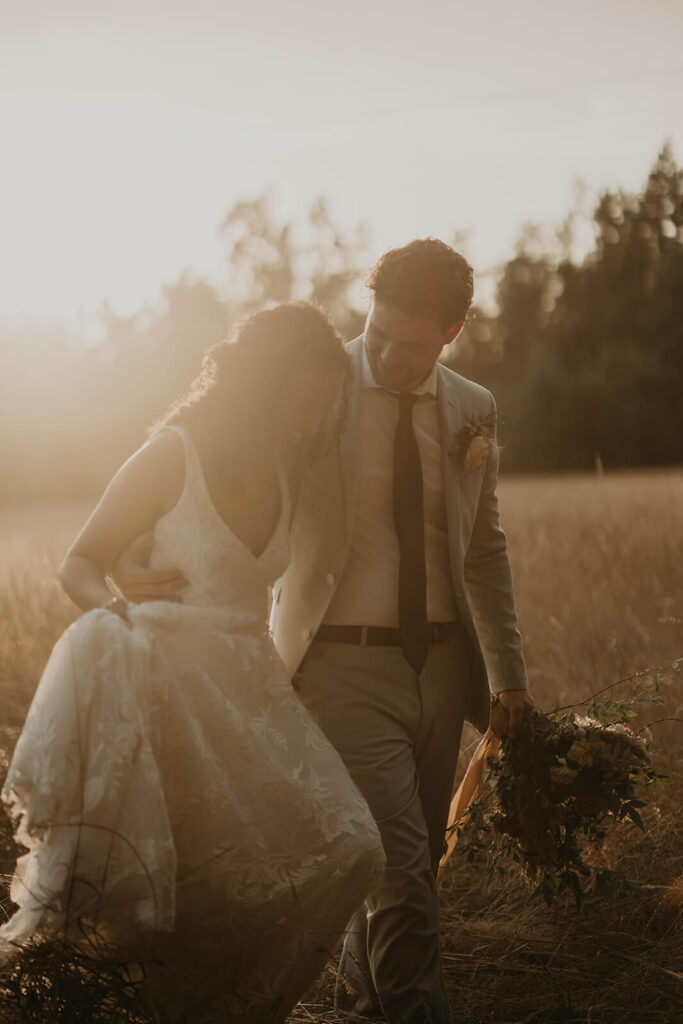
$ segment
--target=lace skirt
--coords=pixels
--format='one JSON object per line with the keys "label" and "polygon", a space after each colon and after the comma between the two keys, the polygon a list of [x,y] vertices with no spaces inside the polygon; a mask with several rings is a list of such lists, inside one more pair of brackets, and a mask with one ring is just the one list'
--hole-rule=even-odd
{"label": "lace skirt", "polygon": [[196,1004],[192,1019],[200,1020],[198,992],[209,1019],[281,1021],[322,967],[354,910],[382,873],[383,855],[378,831],[364,801],[337,754],[295,696],[264,625],[224,609],[207,609],[158,602],[131,607],[132,629],[111,613],[97,609],[81,617],[57,642],[42,678],[17,745],[2,795],[16,826],[16,840],[29,851],[18,861],[10,896],[19,909],[0,930],[0,960],[10,958],[24,942],[58,937],[157,965],[147,971],[152,999],[186,1012],[188,998]]}

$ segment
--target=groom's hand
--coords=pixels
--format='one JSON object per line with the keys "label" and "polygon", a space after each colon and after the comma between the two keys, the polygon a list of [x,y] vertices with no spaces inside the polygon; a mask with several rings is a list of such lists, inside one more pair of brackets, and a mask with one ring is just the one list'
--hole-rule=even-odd
{"label": "groom's hand", "polygon": [[498,718],[494,727],[496,733],[503,736],[508,736],[512,739],[516,739],[520,736],[522,722],[527,713],[534,708],[535,704],[527,689],[512,689],[500,692],[496,695],[501,706],[507,717],[503,728],[499,728],[501,724]]}
{"label": "groom's hand", "polygon": [[182,603],[182,595],[180,591],[188,584],[181,571],[173,567],[166,569],[149,569],[148,563],[153,543],[153,535],[149,533],[136,538],[119,556],[114,565],[112,573],[113,579],[128,601],[138,603],[159,600]]}

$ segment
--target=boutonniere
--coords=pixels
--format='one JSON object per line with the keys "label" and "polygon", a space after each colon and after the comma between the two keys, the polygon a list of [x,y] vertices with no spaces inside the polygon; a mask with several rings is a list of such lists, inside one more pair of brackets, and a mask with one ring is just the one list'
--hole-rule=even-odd
{"label": "boutonniere", "polygon": [[454,442],[450,451],[457,456],[461,472],[466,473],[479,467],[491,453],[495,444],[494,435],[496,420],[496,415],[492,413],[480,419],[467,418],[463,427],[454,435]]}

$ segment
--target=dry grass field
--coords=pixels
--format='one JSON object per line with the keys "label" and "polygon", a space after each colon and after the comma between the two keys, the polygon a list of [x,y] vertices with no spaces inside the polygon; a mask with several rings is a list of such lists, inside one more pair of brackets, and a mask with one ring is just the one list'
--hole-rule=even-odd
{"label": "dry grass field", "polygon": [[[455,852],[443,888],[443,944],[448,984],[456,1021],[471,1024],[548,1024],[575,1021],[611,1024],[670,1024],[683,1018],[681,910],[683,899],[681,803],[682,674],[670,668],[683,649],[683,472],[671,471],[606,475],[505,479],[501,486],[502,517],[508,536],[527,661],[534,697],[543,708],[580,701],[600,689],[645,669],[658,669],[664,705],[643,709],[635,725],[650,739],[658,766],[670,776],[669,792],[652,794],[644,813],[645,833],[630,825],[618,826],[605,854],[613,865],[641,883],[642,890],[608,904],[599,916],[577,916],[569,903],[548,909],[513,870],[494,883]],[[54,640],[76,613],[55,581],[55,568],[87,508],[66,505],[0,508],[0,777],[4,772],[31,695]],[[341,1021],[329,1003],[334,971],[330,969],[293,1015],[291,1021]],[[0,873],[10,870],[14,854],[4,821],[0,831]],[[476,736],[467,735],[461,760],[463,768]],[[616,686],[615,693],[624,694],[632,683]]]}

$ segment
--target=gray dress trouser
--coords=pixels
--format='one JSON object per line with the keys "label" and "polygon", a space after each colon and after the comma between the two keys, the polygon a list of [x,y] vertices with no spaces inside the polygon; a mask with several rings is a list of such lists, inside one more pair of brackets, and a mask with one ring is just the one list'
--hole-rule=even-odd
{"label": "gray dress trouser", "polygon": [[337,992],[338,1006],[367,1014],[383,1010],[391,1024],[453,1024],[445,992],[439,950],[439,919],[435,877],[443,847],[471,668],[471,646],[460,625],[447,639],[430,647],[426,665],[419,677],[405,660],[399,648],[314,641],[294,682],[304,704],[339,752],[374,815],[382,837],[387,863],[383,879],[352,921],[343,948]]}

